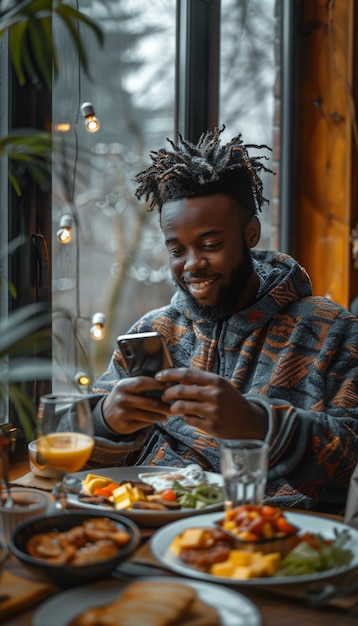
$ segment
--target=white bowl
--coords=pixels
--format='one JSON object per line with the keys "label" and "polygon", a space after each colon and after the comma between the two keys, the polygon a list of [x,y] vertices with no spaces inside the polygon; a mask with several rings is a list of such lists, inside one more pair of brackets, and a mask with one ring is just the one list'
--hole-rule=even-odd
{"label": "white bowl", "polygon": [[45,465],[40,464],[37,459],[37,440],[33,440],[28,445],[28,452],[30,469],[33,474],[46,478],[52,478],[53,476],[50,469],[47,469]]}
{"label": "white bowl", "polygon": [[0,534],[8,545],[9,539],[11,534],[19,524],[26,521],[46,513],[50,502],[49,495],[45,492],[33,488],[23,487],[12,487],[10,490],[11,497],[14,503],[14,507],[8,508],[5,505],[7,497],[6,492],[0,499]]}

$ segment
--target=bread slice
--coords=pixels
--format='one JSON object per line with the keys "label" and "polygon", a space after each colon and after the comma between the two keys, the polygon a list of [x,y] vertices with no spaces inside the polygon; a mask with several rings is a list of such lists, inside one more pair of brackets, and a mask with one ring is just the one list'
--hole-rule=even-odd
{"label": "bread slice", "polygon": [[221,626],[221,620],[218,611],[213,606],[208,604],[199,598],[197,598],[192,604],[190,608],[190,614],[185,618],[183,622],[178,622],[177,626]]}
{"label": "bread slice", "polygon": [[181,582],[167,581],[160,582],[142,581],[137,581],[130,584],[118,599],[104,606],[91,608],[83,612],[72,620],[68,626],[212,626],[221,626],[220,618],[215,608],[205,603],[198,597],[195,589]]}

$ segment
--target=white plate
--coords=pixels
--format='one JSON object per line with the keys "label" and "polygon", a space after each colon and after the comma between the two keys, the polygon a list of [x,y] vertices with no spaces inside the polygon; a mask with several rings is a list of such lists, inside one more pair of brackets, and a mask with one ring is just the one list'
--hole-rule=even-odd
{"label": "white plate", "polygon": [[[182,518],[191,517],[195,515],[202,514],[202,509],[183,508],[176,510],[159,511],[141,510],[123,510],[117,511],[122,515],[131,519],[140,526],[154,527],[158,527]],[[129,467],[118,467],[102,468],[98,470],[77,472],[73,475],[84,481],[88,473],[92,473],[105,476],[116,482],[124,480],[133,481],[139,480],[138,474],[143,473],[163,471],[177,473],[181,468],[165,467],[143,466],[131,466]],[[75,494],[69,494],[67,499],[70,505],[79,508],[102,510],[108,510],[108,507],[81,502]],[[205,477],[208,482],[223,485],[224,483],[222,475],[217,473],[205,472]],[[223,510],[223,503],[205,507],[205,512],[210,512]]]}
{"label": "white plate", "polygon": [[[120,581],[108,581],[64,591],[45,601],[36,611],[33,618],[32,626],[67,626],[71,619],[83,611],[92,607],[103,605],[113,601],[118,598],[129,583],[124,583]],[[148,577],[142,580],[153,582],[176,582],[184,583],[195,589],[198,595],[203,601],[215,606],[219,613],[223,626],[262,626],[262,621],[260,613],[256,605],[247,598],[236,591],[223,588],[217,585],[179,578]],[[143,626],[145,626],[145,616],[143,616]]]}
{"label": "white plate", "polygon": [[289,522],[300,528],[304,532],[310,532],[321,535],[328,539],[335,537],[334,529],[338,530],[349,529],[351,538],[345,547],[349,548],[353,553],[353,558],[349,566],[332,569],[319,573],[302,576],[255,578],[245,580],[214,576],[200,571],[182,562],[170,549],[173,539],[185,529],[193,527],[212,527],[216,521],[222,519],[222,513],[204,514],[194,519],[187,519],[176,521],[155,532],[150,541],[152,551],[157,560],[172,571],[184,576],[189,576],[214,583],[228,584],[238,586],[258,586],[287,585],[295,583],[306,583],[322,580],[338,574],[345,573],[358,566],[358,530],[343,523],[316,515],[285,511],[285,516]]}

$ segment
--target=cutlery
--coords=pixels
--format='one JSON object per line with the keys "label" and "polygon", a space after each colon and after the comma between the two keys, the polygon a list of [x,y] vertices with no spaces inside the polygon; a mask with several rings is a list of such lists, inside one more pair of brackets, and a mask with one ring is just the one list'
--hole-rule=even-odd
{"label": "cutlery", "polygon": [[116,568],[112,573],[112,577],[119,578],[125,580],[132,580],[137,577],[154,576],[168,576],[168,570],[152,564],[148,563],[122,561]]}
{"label": "cutlery", "polygon": [[[306,602],[309,606],[316,607],[328,606],[336,601],[351,595],[355,592],[358,592],[358,570],[354,570],[347,575],[339,584],[333,584],[328,582],[311,585],[304,591],[304,597]],[[358,604],[358,594],[356,600]]]}
{"label": "cutlery", "polygon": [[59,510],[67,509],[67,493],[79,494],[82,487],[82,483],[81,479],[70,474],[63,476],[62,481],[56,484],[52,491],[52,495],[54,496],[55,500],[55,508]]}

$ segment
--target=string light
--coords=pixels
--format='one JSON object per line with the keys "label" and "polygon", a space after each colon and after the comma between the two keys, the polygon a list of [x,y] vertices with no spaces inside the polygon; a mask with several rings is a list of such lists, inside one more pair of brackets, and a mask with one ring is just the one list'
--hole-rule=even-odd
{"label": "string light", "polygon": [[67,244],[71,242],[72,238],[72,233],[73,219],[71,215],[66,214],[62,216],[60,221],[59,228],[57,232],[57,237],[61,244]]}
{"label": "string light", "polygon": [[90,375],[85,372],[78,372],[75,377],[75,381],[78,387],[83,390],[88,389],[91,383],[91,379]]}
{"label": "string light", "polygon": [[105,331],[104,327],[105,323],[105,316],[103,313],[97,312],[92,317],[90,333],[92,339],[96,341],[101,341],[104,337]]}
{"label": "string light", "polygon": [[82,115],[85,119],[85,126],[87,131],[92,133],[97,132],[100,127],[100,121],[96,118],[94,108],[91,102],[86,102],[81,105],[80,110]]}
{"label": "string light", "polygon": [[71,129],[71,124],[67,122],[62,122],[55,124],[55,130],[58,132],[69,132]]}

